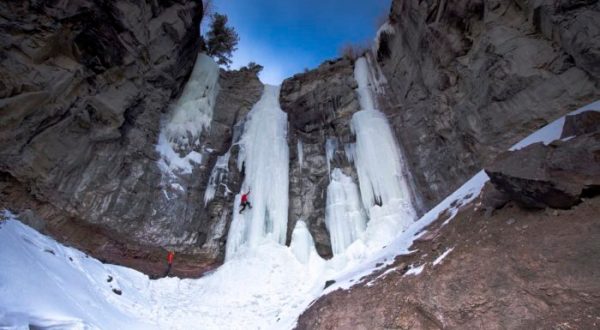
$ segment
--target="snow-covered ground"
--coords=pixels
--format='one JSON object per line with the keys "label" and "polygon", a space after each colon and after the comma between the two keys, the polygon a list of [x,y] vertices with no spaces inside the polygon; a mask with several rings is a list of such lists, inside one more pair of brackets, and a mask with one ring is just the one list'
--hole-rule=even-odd
{"label": "snow-covered ground", "polygon": [[[286,137],[287,118],[278,106],[279,87],[267,86],[261,99],[249,114],[240,143],[242,150],[237,165],[245,164],[246,175],[242,190],[252,190],[253,209],[239,215],[237,203],[233,205],[235,217],[230,229],[227,251],[227,262],[215,271],[199,279],[165,278],[153,281],[143,274],[123,267],[103,264],[79,251],[66,247],[22,224],[10,212],[5,212],[0,227],[0,329],[28,329],[29,325],[66,329],[288,329],[294,326],[298,316],[316,298],[338,288],[347,288],[359,282],[361,277],[391,263],[396,255],[408,253],[413,241],[425,232],[425,227],[437,219],[440,213],[446,211],[451,221],[461,206],[475,199],[488,179],[482,170],[460,188],[418,220],[414,221],[405,181],[401,156],[386,119],[377,111],[372,93],[379,89],[378,82],[369,76],[374,72],[367,62],[358,60],[356,72],[362,109],[352,121],[358,139],[352,155],[359,174],[360,192],[367,188],[368,194],[357,196],[356,183],[338,169],[334,169],[328,199],[328,224],[337,234],[335,258],[325,261],[316,252],[313,240],[304,221],[298,221],[294,229],[290,248],[284,245],[287,220],[289,153]],[[549,142],[560,136],[563,121],[559,119],[513,147],[515,148],[539,141]],[[386,160],[378,153],[372,154],[366,146],[375,144],[385,149]],[[412,265],[410,275],[414,276],[434,265]],[[352,221],[343,221],[343,212],[348,212]],[[449,250],[437,259],[453,257]],[[324,289],[326,280],[335,280],[334,284]],[[600,108],[600,101],[579,111],[592,107]]]}

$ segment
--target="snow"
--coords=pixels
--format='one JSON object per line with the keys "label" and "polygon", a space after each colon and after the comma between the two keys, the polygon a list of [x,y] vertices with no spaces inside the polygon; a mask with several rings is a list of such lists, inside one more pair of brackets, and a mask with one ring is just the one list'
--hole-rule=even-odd
{"label": "snow", "polygon": [[[322,284],[315,277],[322,273],[323,262],[312,250],[307,264],[299,262],[291,249],[272,241],[265,241],[244,258],[237,258],[228,262],[211,274],[199,279],[166,278],[153,280],[138,272],[122,267],[103,264],[74,249],[63,246],[15,220],[11,214],[0,228],[0,257],[3,262],[0,274],[0,327],[9,329],[28,328],[28,325],[66,329],[122,329],[126,325],[126,329],[197,329],[200,324],[202,329],[290,329],[298,316],[321,291]],[[121,290],[121,295],[114,294],[113,289]]]}
{"label": "snow", "polygon": [[186,156],[182,156],[174,150],[172,145],[167,139],[165,133],[160,131],[158,144],[154,147],[161,157],[158,162],[159,167],[163,173],[173,176],[177,173],[187,174],[191,174],[195,164],[202,164],[203,155],[195,151],[191,151]]}
{"label": "snow", "polygon": [[411,267],[403,276],[415,275],[415,276],[420,274],[424,269],[425,264],[422,265],[417,267],[414,267],[412,264]]}
{"label": "snow", "polygon": [[454,248],[448,248],[447,250],[442,253],[439,257],[434,260],[433,263],[434,266],[440,263]]}
{"label": "snow", "polygon": [[241,194],[237,194],[234,203],[234,215],[228,237],[226,256],[226,260],[230,260],[235,254],[246,248],[252,249],[258,246],[265,239],[285,244],[288,216],[289,154],[287,139],[287,114],[282,111],[279,104],[279,95],[280,87],[267,85],[260,100],[256,103],[248,115],[243,134],[239,142],[240,150],[237,163],[241,170],[245,168],[245,177],[241,188],[242,192],[252,191],[249,200],[252,205],[252,209],[246,209],[243,214],[239,214]]}
{"label": "snow", "polygon": [[324,290],[324,294],[334,291],[340,288],[347,289],[356,284],[361,283],[360,279],[376,270],[386,267],[393,262],[395,257],[399,255],[406,255],[412,253],[409,249],[413,242],[425,233],[425,228],[437,219],[440,214],[444,213],[448,215],[448,219],[454,218],[458,212],[460,207],[470,202],[478,196],[485,183],[489,178],[482,170],[473,177],[435,207],[429,211],[418,220],[410,225],[406,230],[395,237],[390,244],[379,250],[374,250],[370,253],[365,255],[359,262],[354,262],[350,263],[343,270],[333,276],[336,283]]}
{"label": "snow", "polygon": [[[106,266],[78,251],[61,245],[15,220],[13,215],[5,211],[4,215],[5,219],[0,230],[0,259],[2,263],[0,270],[0,328],[5,329],[29,328],[28,325],[40,327],[54,327],[62,329],[87,329],[120,328],[126,323],[130,329],[153,328],[139,319],[134,311],[121,306],[134,306],[137,302],[134,296],[131,300],[129,294],[118,296],[111,289],[119,289],[126,293],[134,291],[127,281],[122,282],[118,279],[120,273],[126,274],[128,270],[115,266]],[[110,275],[115,280],[106,282]]]}
{"label": "snow", "polygon": [[330,182],[327,189],[326,212],[325,222],[330,235],[332,250],[334,254],[338,254],[343,253],[348,246],[363,235],[366,227],[366,216],[361,204],[359,191],[357,186],[351,178],[343,173],[339,168],[333,170]]}
{"label": "snow", "polygon": [[203,130],[210,128],[218,89],[219,68],[212,58],[204,54],[199,54],[190,78],[185,87],[172,112],[171,118],[166,125],[165,130],[165,134],[169,142],[184,148],[196,145]]}

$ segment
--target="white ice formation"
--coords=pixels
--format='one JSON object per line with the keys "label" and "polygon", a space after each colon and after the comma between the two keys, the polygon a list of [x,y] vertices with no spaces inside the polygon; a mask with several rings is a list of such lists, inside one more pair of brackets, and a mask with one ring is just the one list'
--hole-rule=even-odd
{"label": "white ice formation", "polygon": [[303,166],[303,161],[304,159],[303,154],[304,156],[303,148],[303,144],[301,140],[299,138],[297,144],[298,163],[301,169]]}
{"label": "white ice formation", "polygon": [[356,240],[362,237],[366,226],[366,216],[363,210],[358,189],[352,178],[344,174],[340,169],[336,168],[331,175],[331,181],[327,189],[326,212],[326,225],[330,235],[332,251],[336,255],[344,252],[347,247]]}
{"label": "white ice formation", "polygon": [[209,128],[212,120],[215,102],[218,92],[218,86],[219,68],[212,58],[204,54],[199,54],[192,73],[180,97],[173,108],[170,116],[161,130],[156,148],[161,157],[158,163],[160,170],[170,178],[178,174],[191,174],[194,166],[201,163],[203,159],[199,139],[203,130]]}
{"label": "white ice formation", "polygon": [[338,147],[338,142],[336,138],[328,137],[326,140],[325,146],[326,154],[326,158],[328,170],[328,172],[331,177],[331,162],[335,154],[336,150]]}
{"label": "white ice formation", "polygon": [[265,239],[272,240],[281,244],[285,244],[288,216],[289,156],[289,151],[287,141],[287,114],[281,110],[279,103],[279,95],[280,87],[266,85],[262,97],[254,106],[248,115],[245,125],[244,132],[239,142],[240,150],[238,157],[238,167],[245,172],[245,177],[242,187],[242,192],[251,192],[249,196],[252,207],[239,214],[241,193],[237,195],[234,202],[234,216],[228,236],[226,251],[226,259],[228,260],[244,247],[253,249]]}
{"label": "white ice formation", "polygon": [[367,58],[362,57],[355,62],[355,77],[358,83],[357,92],[362,110],[353,115],[351,127],[356,136],[356,143],[354,147],[354,161],[357,171],[362,201],[370,220],[365,234],[366,245],[379,246],[386,245],[391,239],[404,230],[416,219],[416,212],[412,204],[411,193],[407,180],[409,174],[406,169],[405,163],[393,132],[384,114],[376,109],[377,104],[374,95],[383,90],[382,79],[377,78],[378,69],[371,66]]}
{"label": "white ice formation", "polygon": [[190,78],[185,87],[173,110],[170,118],[165,127],[165,133],[169,142],[176,144],[183,147],[196,145],[200,142],[198,140],[203,130],[209,128],[212,120],[214,107],[218,90],[219,67],[212,58],[204,54],[199,54]]}

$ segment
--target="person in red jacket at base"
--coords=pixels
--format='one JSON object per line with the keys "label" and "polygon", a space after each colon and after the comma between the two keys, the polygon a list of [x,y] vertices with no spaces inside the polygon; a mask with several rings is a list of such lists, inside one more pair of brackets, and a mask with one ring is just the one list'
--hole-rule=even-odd
{"label": "person in red jacket at base", "polygon": [[174,252],[172,251],[168,251],[167,258],[168,266],[166,271],[163,277],[165,277],[169,275],[172,265],[174,257]]}
{"label": "person in red jacket at base", "polygon": [[240,206],[242,206],[242,207],[239,212],[241,214],[245,209],[247,205],[251,210],[252,207],[249,201],[248,200],[248,196],[250,193],[250,189],[247,194],[242,194],[241,198],[241,202]]}

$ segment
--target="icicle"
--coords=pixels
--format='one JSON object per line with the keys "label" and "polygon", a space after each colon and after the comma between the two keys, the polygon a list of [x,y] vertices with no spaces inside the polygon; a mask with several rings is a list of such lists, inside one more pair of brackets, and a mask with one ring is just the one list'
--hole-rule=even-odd
{"label": "icicle", "polygon": [[[208,185],[207,185],[204,196],[204,205],[206,206],[209,202],[213,200],[217,189],[219,185],[223,184],[223,181],[226,177],[228,172],[228,166],[230,155],[230,149],[223,155],[218,157],[216,162],[211,172]],[[226,186],[226,194],[228,190]]]}
{"label": "icicle", "polygon": [[325,146],[326,152],[326,156],[328,169],[328,173],[329,173],[331,178],[331,171],[330,167],[331,161],[333,158],[335,154],[338,144],[337,139],[335,138],[328,138],[327,137]]}
{"label": "icicle", "polygon": [[346,156],[347,159],[349,163],[353,163],[354,162],[355,154],[355,144],[353,143],[349,143],[344,145],[344,149]]}
{"label": "icicle", "polygon": [[301,140],[299,138],[297,144],[298,162],[301,169],[303,166],[303,145]]}
{"label": "icicle", "polygon": [[358,188],[351,178],[343,173],[339,168],[333,169],[332,179],[327,189],[326,214],[326,225],[330,234],[332,250],[334,254],[339,254],[344,252],[346,248],[357,239],[361,237],[365,230],[366,222],[366,218],[360,200]]}
{"label": "icicle", "polygon": [[238,167],[245,167],[245,179],[242,185],[242,194],[250,191],[249,200],[252,205],[252,209],[246,208],[243,213],[239,214],[240,194],[236,195],[234,203],[234,216],[229,233],[226,251],[226,260],[235,255],[242,247],[255,248],[263,239],[271,239],[281,244],[285,243],[287,229],[289,172],[289,151],[287,141],[287,114],[280,109],[279,100],[279,86],[271,86],[267,85],[260,100],[256,103],[248,115],[243,134],[239,142],[240,150],[238,157]]}

